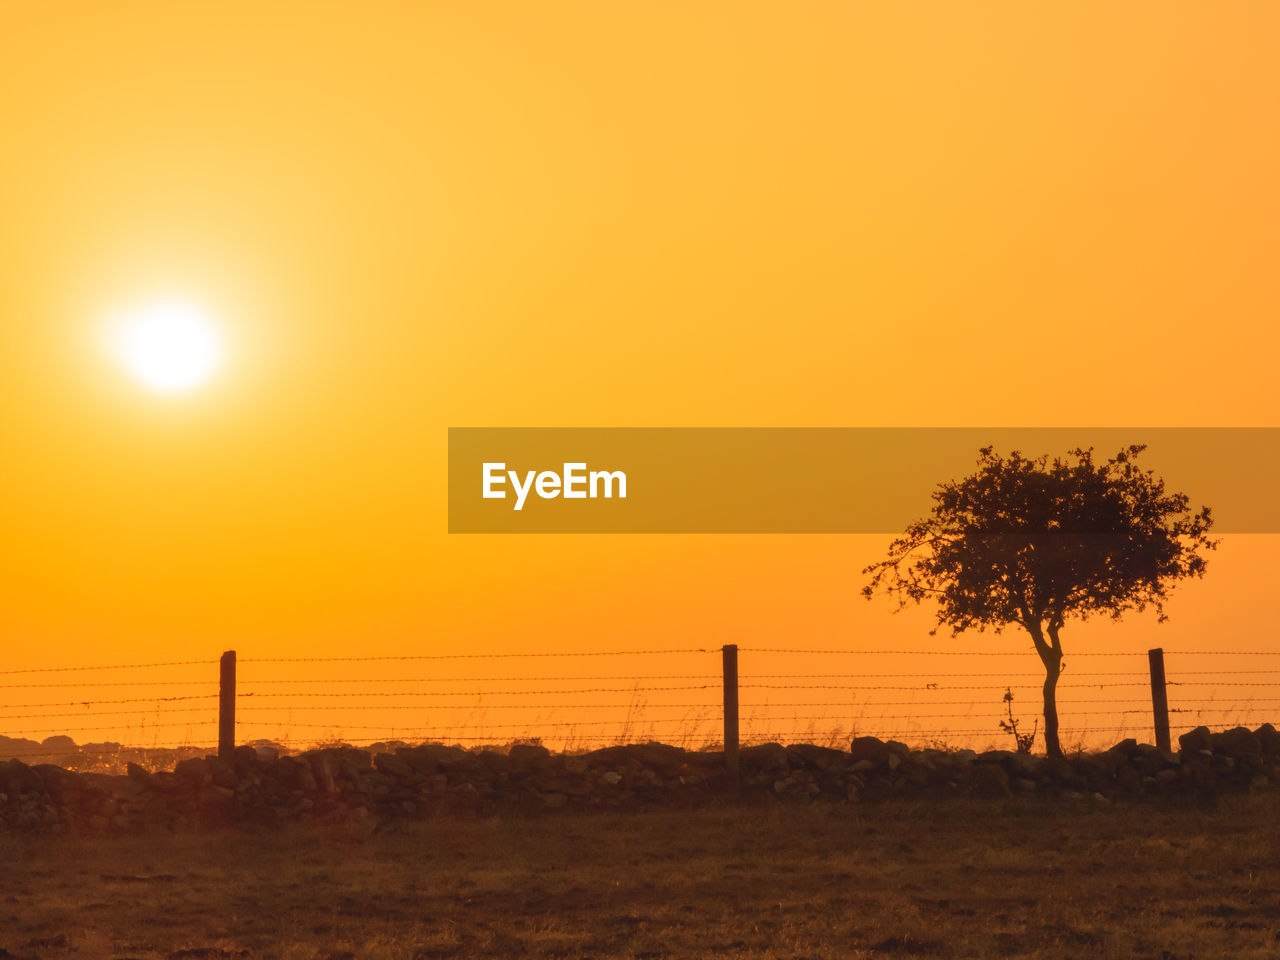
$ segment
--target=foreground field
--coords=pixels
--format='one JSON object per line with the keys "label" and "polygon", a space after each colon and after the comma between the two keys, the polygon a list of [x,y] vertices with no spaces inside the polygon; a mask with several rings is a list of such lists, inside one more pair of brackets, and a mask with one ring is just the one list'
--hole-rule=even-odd
{"label": "foreground field", "polygon": [[0,957],[275,958],[440,958],[525,956],[530,958],[801,957],[1124,957],[1178,960],[1280,956],[1280,802],[1270,795],[1227,799],[1215,808],[1032,801],[923,803],[895,808],[821,805],[430,823],[377,835],[321,832],[174,834],[88,839],[0,836]]}

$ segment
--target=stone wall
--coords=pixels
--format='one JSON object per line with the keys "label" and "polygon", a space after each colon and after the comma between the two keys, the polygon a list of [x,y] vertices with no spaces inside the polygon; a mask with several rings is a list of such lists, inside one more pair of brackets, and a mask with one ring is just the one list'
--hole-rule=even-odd
{"label": "stone wall", "polygon": [[[51,764],[28,765],[17,759],[0,763],[0,830],[127,831],[157,824],[175,829],[307,822],[380,828],[398,821],[510,811],[560,811],[695,806],[724,801],[729,792],[722,754],[650,743],[610,747],[579,755],[556,755],[537,745],[515,745],[505,752],[429,744],[374,753],[349,747],[324,748],[289,757],[246,745],[229,760],[197,757],[180,760],[172,771],[152,772],[131,763],[126,775],[78,773]],[[1255,730],[1241,727],[1213,734],[1204,726],[1181,736],[1179,752],[1167,753],[1129,739],[1104,752],[1080,754],[1058,760],[1004,751],[912,750],[902,743],[859,736],[847,751],[806,744],[750,746],[741,750],[741,792],[746,801],[873,803],[896,798],[1037,795],[1094,803],[1148,795],[1214,796],[1223,791],[1260,791],[1280,782],[1280,735],[1269,723]]]}

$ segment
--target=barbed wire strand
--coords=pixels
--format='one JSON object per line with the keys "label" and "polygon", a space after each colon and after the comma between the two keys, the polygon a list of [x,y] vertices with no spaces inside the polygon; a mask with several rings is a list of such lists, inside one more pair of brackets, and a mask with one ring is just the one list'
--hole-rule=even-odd
{"label": "barbed wire strand", "polygon": [[219,694],[210,694],[190,695],[154,698],[131,698],[108,700],[60,701],[36,703],[27,703],[11,705],[25,709],[49,707],[112,705],[130,703],[162,703],[202,699],[219,699]]}
{"label": "barbed wire strand", "polygon": [[218,660],[188,660],[129,664],[121,664],[48,668],[31,668],[4,670],[0,670],[0,675],[7,675],[41,673],[82,672],[80,671],[139,669],[161,667],[218,664]]}
{"label": "barbed wire strand", "polygon": [[[882,655],[905,656],[990,656],[1001,657],[1024,656],[1030,650],[998,651],[947,650],[901,650],[887,649],[865,650],[835,649],[796,649],[746,646],[738,648],[740,652],[828,655],[854,655],[861,656]],[[1165,649],[1165,656],[1192,656],[1201,655],[1224,656],[1280,656],[1280,651],[1186,651]],[[1078,657],[1147,657],[1147,651],[1108,651],[1098,652],[1085,651],[1064,654],[1065,658]]]}
{"label": "barbed wire strand", "polygon": [[[738,689],[798,689],[831,690],[986,690],[990,689],[1041,690],[1041,685],[1025,684],[970,685],[930,684],[900,686],[886,685],[785,685],[763,684],[740,684]],[[1270,687],[1280,687],[1280,681],[1269,683],[1236,683],[1226,684],[1216,681],[1171,681],[1166,681],[1168,687],[1182,686],[1241,687],[1253,688]],[[1108,682],[1080,684],[1059,684],[1056,689],[1102,689],[1110,687],[1148,687],[1148,682]]]}
{"label": "barbed wire strand", "polygon": [[[34,733],[61,734],[76,732],[90,732],[113,731],[119,730],[119,726],[110,726],[106,727],[79,727],[40,729],[30,729],[9,731],[10,734],[30,734]],[[141,725],[149,728],[162,727],[189,727],[217,725],[219,720],[212,719],[203,721],[194,721],[179,723],[161,723]]]}
{"label": "barbed wire strand", "polygon": [[[757,647],[740,647],[739,652],[783,654],[866,656],[891,655],[896,656],[978,656],[1019,657],[1024,656],[1031,651],[1022,649],[1007,651],[941,650],[908,650],[876,649],[872,650],[787,648]],[[1145,652],[1084,652],[1069,654],[1067,656],[1083,657],[1087,656],[1118,657],[1145,656]]]}
{"label": "barbed wire strand", "polygon": [[[624,709],[628,707],[627,703],[615,702],[609,703],[576,703],[534,704],[528,703],[498,704],[486,702],[480,705],[484,709],[594,709],[605,708]],[[310,698],[339,698],[363,696],[373,696],[390,698],[399,696],[418,697],[430,697],[434,694],[421,692],[400,694],[391,693],[377,694],[305,693],[291,694],[257,694],[254,699],[303,697]],[[675,703],[673,704],[645,704],[644,710],[661,709],[709,709],[720,708],[723,704]],[[460,706],[451,709],[472,709],[476,707]],[[347,707],[336,707],[333,709],[347,709]],[[369,707],[366,709],[380,709],[377,707]],[[245,699],[253,695],[245,694]]]}
{"label": "barbed wire strand", "polygon": [[450,660],[592,657],[646,655],[661,655],[703,653],[721,653],[721,648],[674,648],[664,649],[597,651],[451,654],[394,656],[272,658],[242,658],[239,663],[300,663],[323,662],[352,662]]}
{"label": "barbed wire strand", "polygon": [[[407,679],[402,682],[439,683],[462,682],[608,682],[662,680],[699,680],[718,683],[723,679],[721,674],[652,675],[632,676],[603,675],[581,676],[506,676],[430,677]],[[244,683],[325,683],[400,682],[398,678],[277,678],[275,679],[248,680],[240,679]],[[919,674],[906,674],[912,676]]]}
{"label": "barbed wire strand", "polygon": [[[174,710],[155,711],[151,710],[121,711],[100,711],[89,713],[76,712],[66,713],[44,713],[30,714],[0,715],[0,719],[5,721],[23,719],[44,718],[48,719],[74,717],[82,719],[95,719],[101,717],[124,716],[160,716],[193,713],[203,713],[207,711],[196,708],[182,708]],[[278,709],[307,709],[297,707]]]}
{"label": "barbed wire strand", "polygon": [[64,683],[8,684],[0,684],[0,689],[73,688],[128,687],[153,686],[218,686],[218,680],[166,680],[164,681],[116,681]]}

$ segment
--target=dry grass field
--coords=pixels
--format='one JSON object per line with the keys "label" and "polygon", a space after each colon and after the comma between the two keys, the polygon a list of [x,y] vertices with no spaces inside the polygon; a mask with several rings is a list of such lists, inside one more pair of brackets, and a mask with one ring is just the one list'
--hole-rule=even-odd
{"label": "dry grass field", "polygon": [[1132,958],[1191,960],[1280,957],[1280,801],[1269,795],[1224,799],[1217,807],[1036,801],[920,803],[908,806],[795,806],[429,823],[388,834],[289,832],[82,838],[0,837],[0,957],[87,958],[585,958],[751,957]]}

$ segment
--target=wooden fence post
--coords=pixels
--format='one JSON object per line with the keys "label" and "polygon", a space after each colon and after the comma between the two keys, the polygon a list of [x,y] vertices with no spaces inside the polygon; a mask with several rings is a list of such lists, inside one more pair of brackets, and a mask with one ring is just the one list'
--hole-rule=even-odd
{"label": "wooden fence post", "polygon": [[1171,745],[1163,648],[1154,648],[1149,650],[1149,661],[1151,690],[1156,744],[1159,749],[1166,752],[1171,752]]}
{"label": "wooden fence post", "polygon": [[722,647],[723,663],[724,741],[725,769],[728,775],[730,791],[734,796],[738,796],[740,785],[739,748],[738,660],[738,648],[736,644],[727,644]]}
{"label": "wooden fence post", "polygon": [[222,654],[220,664],[220,693],[218,757],[230,760],[235,749],[235,709],[236,687],[236,651],[230,650]]}

